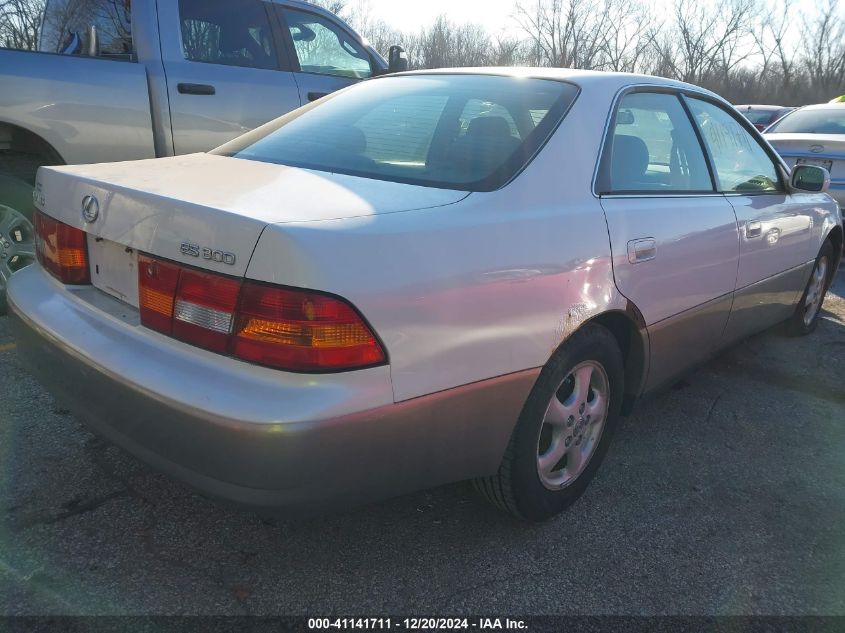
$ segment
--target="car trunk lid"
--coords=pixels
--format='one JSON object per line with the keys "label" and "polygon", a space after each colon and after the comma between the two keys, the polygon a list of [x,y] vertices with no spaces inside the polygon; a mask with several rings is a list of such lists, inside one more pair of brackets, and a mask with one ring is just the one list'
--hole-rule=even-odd
{"label": "car trunk lid", "polygon": [[208,154],[199,154],[162,159],[106,164],[41,168],[35,191],[36,206],[55,219],[85,231],[88,236],[92,284],[137,307],[137,252],[141,252],[231,276],[244,277],[252,253],[264,228],[269,224],[311,222],[372,215],[447,205],[465,198],[467,193],[313,171]]}
{"label": "car trunk lid", "polygon": [[783,158],[791,168],[798,164],[813,164],[822,166],[828,169],[833,180],[845,180],[845,135],[819,134],[782,134],[774,133],[765,135],[766,139]]}

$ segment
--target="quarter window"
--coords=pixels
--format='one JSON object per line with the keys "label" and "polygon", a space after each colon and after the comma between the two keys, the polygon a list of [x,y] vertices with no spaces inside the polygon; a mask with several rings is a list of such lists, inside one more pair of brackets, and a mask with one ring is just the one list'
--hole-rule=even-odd
{"label": "quarter window", "polygon": [[718,106],[698,99],[690,98],[688,103],[704,139],[713,162],[719,191],[724,192],[771,192],[780,190],[780,182],[775,164],[760,144],[734,117]]}
{"label": "quarter window", "polygon": [[269,19],[263,3],[259,0],[240,0],[236,3],[225,0],[179,0],[179,5],[183,53],[187,60],[233,66],[272,69],[278,69],[276,53],[273,43]]}
{"label": "quarter window", "polygon": [[282,12],[288,27],[302,72],[330,75],[360,79],[372,76],[372,68],[369,55],[364,47],[353,39],[347,32],[326,18],[306,12],[284,8]]}
{"label": "quarter window", "polygon": [[663,93],[634,93],[623,97],[616,113],[616,121],[610,142],[609,179],[604,188],[608,192],[712,192],[713,188],[703,151],[690,121],[677,96]]}

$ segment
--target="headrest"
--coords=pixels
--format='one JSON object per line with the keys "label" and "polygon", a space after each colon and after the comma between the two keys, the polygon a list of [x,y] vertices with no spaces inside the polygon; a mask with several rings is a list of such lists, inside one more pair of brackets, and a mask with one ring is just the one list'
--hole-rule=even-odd
{"label": "headrest", "polygon": [[246,28],[239,28],[230,27],[226,28],[222,28],[220,32],[220,44],[219,42],[220,51],[225,54],[244,49],[249,50],[255,45],[255,41],[251,36]]}
{"label": "headrest", "polygon": [[499,116],[483,116],[473,119],[470,123],[467,130],[467,136],[500,138],[511,136],[511,129],[506,119]]}
{"label": "headrest", "polygon": [[611,185],[614,190],[628,190],[637,189],[636,183],[641,180],[648,168],[649,162],[649,153],[648,148],[643,140],[637,137],[621,134],[615,134],[613,141],[611,173]]}

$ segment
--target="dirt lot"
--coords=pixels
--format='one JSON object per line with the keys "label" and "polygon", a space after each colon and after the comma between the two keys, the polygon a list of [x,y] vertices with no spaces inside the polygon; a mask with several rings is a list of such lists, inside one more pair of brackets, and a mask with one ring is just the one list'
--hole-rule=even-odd
{"label": "dirt lot", "polygon": [[0,323],[0,614],[17,614],[404,614],[513,613],[524,614],[845,614],[845,292],[845,273],[840,272],[816,335],[793,340],[773,331],[757,336],[716,359],[665,394],[643,404],[624,423],[599,476],[583,498],[568,512],[543,525],[524,526],[486,507],[465,483],[418,493],[342,515],[274,524],[203,498],[89,434],[22,369],[6,317]]}

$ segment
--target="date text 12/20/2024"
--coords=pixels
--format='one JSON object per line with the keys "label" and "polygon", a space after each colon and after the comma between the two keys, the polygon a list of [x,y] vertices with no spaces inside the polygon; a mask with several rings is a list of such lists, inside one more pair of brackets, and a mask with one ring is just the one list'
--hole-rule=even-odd
{"label": "date text 12/20/2024", "polygon": [[423,618],[308,618],[308,629],[317,631],[322,630],[411,630],[430,631],[453,630],[526,630],[527,626],[526,622],[518,619],[502,618]]}

